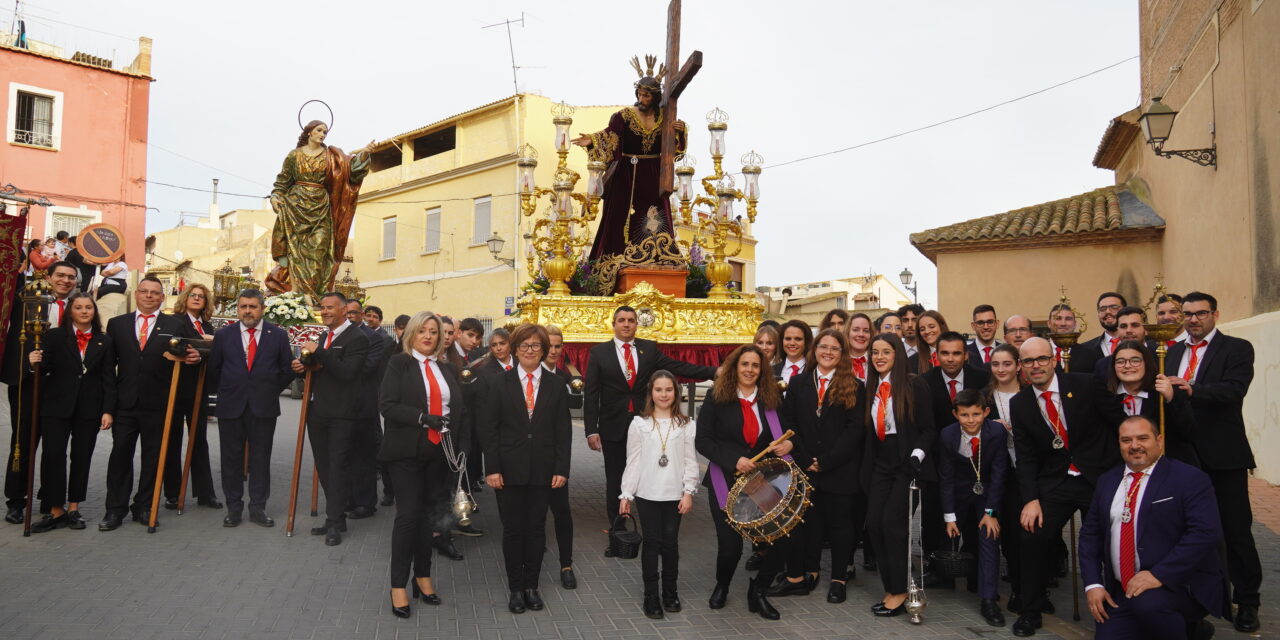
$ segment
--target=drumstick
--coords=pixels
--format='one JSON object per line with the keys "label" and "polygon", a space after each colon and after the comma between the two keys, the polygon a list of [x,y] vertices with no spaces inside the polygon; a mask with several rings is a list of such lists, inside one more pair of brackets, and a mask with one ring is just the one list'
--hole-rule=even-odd
{"label": "drumstick", "polygon": [[[770,443],[769,447],[776,445],[789,439],[794,435],[794,431],[789,429],[785,432],[777,439]],[[749,461],[754,464],[764,457],[769,452],[769,448],[768,448],[755,456]]]}

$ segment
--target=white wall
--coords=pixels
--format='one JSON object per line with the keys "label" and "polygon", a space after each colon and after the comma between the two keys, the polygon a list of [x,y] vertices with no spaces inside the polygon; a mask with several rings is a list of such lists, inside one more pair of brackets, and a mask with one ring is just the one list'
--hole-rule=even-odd
{"label": "white wall", "polygon": [[1280,394],[1280,331],[1280,312],[1272,312],[1220,325],[1220,329],[1227,334],[1249,340],[1255,349],[1254,379],[1244,402],[1244,416],[1247,433],[1257,466],[1254,474],[1272,484],[1280,484]]}

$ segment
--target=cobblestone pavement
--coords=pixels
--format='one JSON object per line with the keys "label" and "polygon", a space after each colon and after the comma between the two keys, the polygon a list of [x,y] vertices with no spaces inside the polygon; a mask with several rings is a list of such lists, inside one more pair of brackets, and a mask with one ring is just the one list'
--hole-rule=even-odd
{"label": "cobblestone pavement", "polygon": [[[162,510],[159,532],[150,536],[142,525],[128,523],[116,532],[98,533],[95,523],[102,517],[109,435],[100,435],[94,458],[89,497],[82,510],[91,523],[86,531],[59,530],[23,539],[19,526],[0,524],[0,638],[556,638],[590,640],[601,638],[973,638],[1012,637],[1010,630],[988,627],[977,613],[977,597],[964,590],[930,590],[924,625],[911,626],[904,617],[878,620],[867,610],[881,595],[878,576],[860,570],[843,605],[827,604],[823,587],[809,596],[774,599],[783,620],[771,623],[745,611],[746,571],[739,571],[726,609],[709,611],[705,600],[713,585],[714,532],[703,500],[682,524],[680,589],[685,611],[655,622],[642,616],[639,560],[604,559],[602,459],[577,438],[570,483],[575,523],[575,566],[580,588],[568,592],[557,585],[553,536],[548,526],[549,550],[541,584],[547,610],[516,615],[507,612],[497,516],[492,490],[475,494],[481,506],[476,523],[488,533],[482,538],[457,538],[464,562],[435,559],[433,573],[443,606],[413,605],[413,618],[399,621],[388,612],[389,543],[393,509],[383,508],[372,519],[353,521],[342,545],[330,548],[306,532],[318,520],[307,516],[310,474],[304,472],[296,537],[283,535],[299,402],[286,399],[275,440],[272,493],[268,509],[278,526],[267,530],[246,522],[234,530],[221,527],[222,512],[189,504],[185,516]],[[1265,592],[1274,583],[1280,551],[1280,490],[1259,481],[1253,487],[1260,523],[1254,526],[1265,566],[1263,628],[1268,637],[1280,637],[1280,608]],[[1060,614],[1046,617],[1046,627],[1036,638],[1077,638],[1092,635],[1087,623],[1070,623],[1069,579],[1053,598]],[[1219,621],[1219,638],[1245,637]],[[211,424],[215,480],[217,476],[217,427]]]}

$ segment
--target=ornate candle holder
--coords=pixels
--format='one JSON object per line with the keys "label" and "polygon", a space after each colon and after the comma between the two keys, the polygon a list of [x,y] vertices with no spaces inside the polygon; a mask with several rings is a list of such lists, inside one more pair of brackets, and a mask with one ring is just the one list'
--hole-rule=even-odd
{"label": "ornate candle holder", "polygon": [[1059,289],[1061,293],[1059,304],[1069,308],[1076,318],[1076,331],[1068,333],[1048,333],[1048,337],[1061,351],[1061,360],[1063,372],[1069,372],[1070,349],[1077,344],[1079,338],[1087,328],[1087,322],[1078,310],[1073,307],[1066,293],[1065,285]]}

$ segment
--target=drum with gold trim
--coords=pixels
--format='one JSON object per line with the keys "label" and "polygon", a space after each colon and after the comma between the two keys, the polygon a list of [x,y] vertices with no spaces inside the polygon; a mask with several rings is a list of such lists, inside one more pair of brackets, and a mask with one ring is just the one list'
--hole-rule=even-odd
{"label": "drum with gold trim", "polygon": [[729,524],[746,539],[756,543],[769,543],[786,536],[802,521],[804,513],[811,505],[809,498],[812,489],[807,477],[801,469],[790,460],[774,457],[757,462],[755,471],[738,478],[726,497],[726,518]]}

